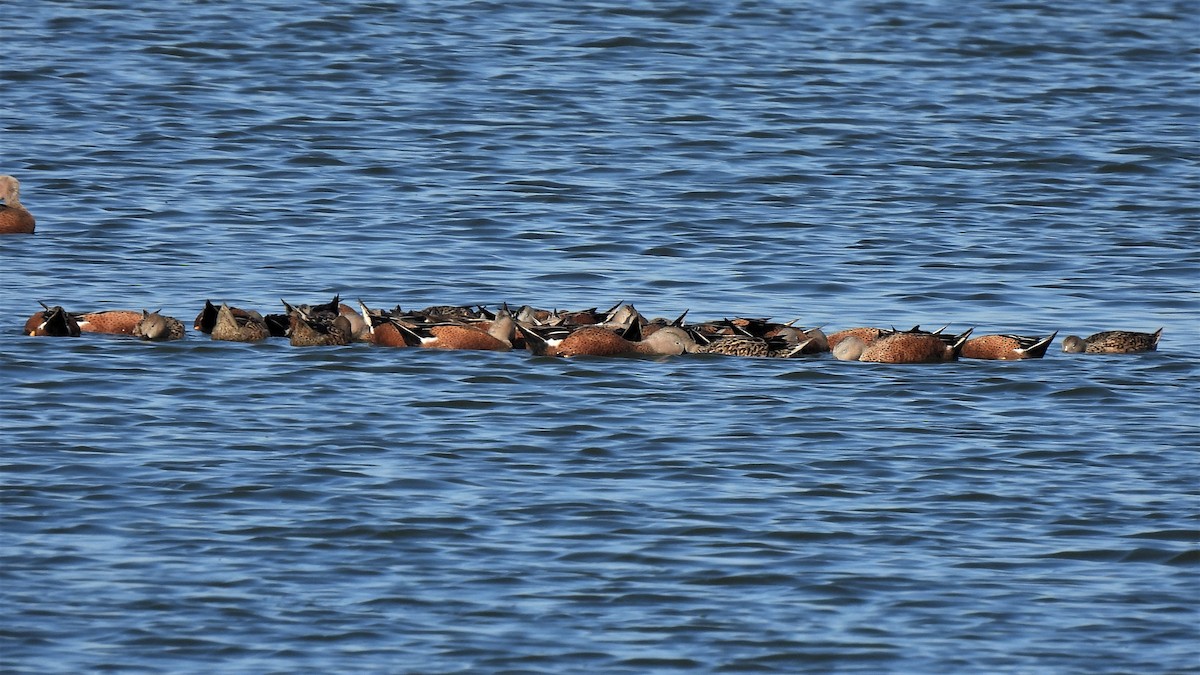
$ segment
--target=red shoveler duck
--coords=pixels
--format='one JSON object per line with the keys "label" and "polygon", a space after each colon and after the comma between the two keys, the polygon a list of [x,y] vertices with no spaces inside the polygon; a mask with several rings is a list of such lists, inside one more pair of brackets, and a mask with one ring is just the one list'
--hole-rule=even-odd
{"label": "red shoveler duck", "polygon": [[143,311],[141,320],[135,326],[132,334],[145,340],[156,341],[165,341],[182,339],[185,335],[185,329],[182,322],[173,317],[161,315],[159,310],[152,312]]}
{"label": "red shoveler duck", "polygon": [[1057,331],[1048,336],[1036,337],[1007,334],[993,334],[980,336],[969,339],[963,346],[961,352],[961,358],[996,360],[1042,359],[1057,334]]}
{"label": "red shoveler duck", "polygon": [[535,355],[568,357],[579,356],[667,356],[693,352],[699,347],[686,330],[672,326],[661,328],[640,341],[631,341],[609,329],[598,326],[586,326],[572,330],[563,336],[545,337],[529,327],[517,323],[517,329],[524,338],[527,349]]}
{"label": "red shoveler duck", "polygon": [[833,355],[840,360],[855,360],[869,362],[901,364],[932,363],[957,360],[963,346],[969,337],[973,329],[968,330],[950,339],[945,339],[937,333],[907,331],[889,333],[877,338],[869,344],[859,337],[851,335],[842,339],[833,350]]}
{"label": "red shoveler duck", "polygon": [[[825,335],[815,328],[810,331],[793,327],[794,321],[787,324],[772,323],[769,319],[739,319],[725,320],[718,324],[708,324],[699,332],[693,332],[700,344],[697,353],[774,358],[789,358],[808,353],[816,353],[822,350]],[[820,339],[820,344],[813,344]]]}
{"label": "red shoveler duck", "polygon": [[835,350],[842,341],[848,338],[853,337],[861,340],[864,344],[868,345],[888,331],[875,327],[855,327],[835,332],[827,336],[827,344],[830,350]]}
{"label": "red shoveler duck", "polygon": [[210,330],[211,339],[221,341],[250,342],[260,342],[271,335],[264,318],[257,311],[236,310],[230,307],[225,302],[216,310],[216,315]]}
{"label": "red shoveler duck", "polygon": [[4,203],[0,205],[0,234],[30,234],[34,233],[36,222],[34,217],[22,204],[20,200],[20,183],[16,178],[10,175],[0,175],[0,198]]}
{"label": "red shoveler duck", "polygon": [[50,307],[41,302],[43,310],[35,313],[25,323],[23,331],[26,335],[35,336],[70,337],[79,337],[81,332],[76,319],[60,306]]}
{"label": "red shoveler duck", "polygon": [[842,330],[828,335],[826,342],[827,346],[830,351],[834,350],[842,340],[851,337],[855,337],[861,340],[864,344],[869,345],[881,337],[900,332],[940,335],[947,326],[932,332],[921,330],[919,325],[905,331],[899,331],[894,328],[885,329],[876,327],[856,327]]}
{"label": "red shoveler duck", "polygon": [[1156,351],[1163,329],[1161,328],[1153,333],[1148,333],[1128,331],[1107,331],[1096,333],[1085,338],[1070,336],[1063,339],[1062,350],[1067,353],[1106,354],[1133,353]]}
{"label": "red shoveler duck", "polygon": [[401,331],[399,326],[402,321],[403,312],[399,306],[390,311],[374,310],[368,307],[359,299],[362,319],[367,327],[362,340],[378,346],[404,348],[409,346],[406,336]]}
{"label": "red shoveler duck", "polygon": [[512,347],[511,335],[514,325],[510,317],[506,316],[492,323],[490,332],[470,324],[444,323],[408,325],[401,323],[395,325],[409,347],[450,350],[510,351]]}

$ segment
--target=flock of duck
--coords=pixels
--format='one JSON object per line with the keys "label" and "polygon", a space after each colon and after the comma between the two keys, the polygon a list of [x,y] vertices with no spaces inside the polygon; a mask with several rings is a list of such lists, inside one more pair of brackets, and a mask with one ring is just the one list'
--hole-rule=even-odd
{"label": "flock of duck", "polygon": [[[356,310],[336,296],[328,303],[293,305],[284,300],[282,313],[270,314],[206,301],[191,327],[214,340],[256,342],[272,338],[285,338],[294,346],[334,346],[362,342],[382,347],[496,351],[525,350],[537,356],[671,356],[697,353],[747,357],[790,358],[831,353],[836,359],[886,363],[936,363],[966,358],[1004,360],[1042,358],[1058,333],[1036,336],[996,334],[971,337],[973,328],[954,335],[935,330],[856,327],[827,334],[821,327],[805,328],[764,318],[737,317],[699,323],[685,323],[686,311],[675,319],[646,318],[632,304],[618,303],[607,310],[558,311],[524,306],[514,311],[504,305],[494,312],[482,306],[435,306],[416,311],[372,309],[360,300]],[[112,310],[78,313],[44,304],[24,324],[23,333],[32,336],[78,337],[86,332],[125,335],[151,341],[181,340],[188,335],[184,322],[156,311]],[[1156,350],[1162,331],[1153,332],[1106,331],[1084,338],[1069,336],[1061,343],[1064,353],[1132,353]]]}
{"label": "flock of duck", "polygon": [[[763,318],[736,318],[685,325],[686,311],[675,320],[647,319],[630,304],[618,303],[608,310],[557,311],[523,307],[514,312],[505,305],[495,312],[480,306],[436,306],[413,312],[369,309],[361,300],[356,311],[335,296],[330,303],[294,306],[284,301],[284,313],[268,314],[206,301],[192,327],[216,340],[254,342],[274,337],[287,338],[293,346],[328,346],[363,342],[385,347],[504,351],[521,348],[539,356],[665,356],[695,353],[750,357],[787,358],[830,353],[837,359],[889,363],[923,363],[953,361],[962,358],[1005,360],[1043,357],[1058,333],[1042,336],[996,334],[972,337],[973,328],[955,335],[936,330],[855,327],[827,334],[820,328],[804,328]],[[184,339],[188,331],[180,319],[149,311],[115,310],[75,313],[43,304],[24,324],[25,335],[77,337],[86,332],[126,335],[152,341]],[[1061,342],[1064,353],[1133,353],[1157,350],[1162,328],[1155,332],[1103,331],[1084,338],[1069,336]],[[0,174],[0,234],[33,234],[36,220],[19,200],[19,180]]]}

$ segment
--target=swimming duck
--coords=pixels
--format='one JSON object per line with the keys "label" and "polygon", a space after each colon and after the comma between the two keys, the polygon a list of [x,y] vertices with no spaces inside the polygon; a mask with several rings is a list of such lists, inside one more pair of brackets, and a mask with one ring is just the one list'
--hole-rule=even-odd
{"label": "swimming duck", "polygon": [[473,325],[457,323],[445,323],[408,325],[397,322],[396,326],[408,346],[433,349],[458,350],[508,351],[513,347],[509,336],[513,325],[511,317],[504,318],[492,323],[492,331],[486,331]]}
{"label": "swimming duck", "polygon": [[1057,334],[1057,331],[1048,336],[1035,337],[1007,334],[994,334],[975,337],[968,340],[962,347],[961,357],[974,359],[1011,360],[1042,358]]}
{"label": "swimming duck", "polygon": [[400,331],[399,324],[403,321],[399,318],[404,315],[398,304],[394,310],[387,311],[370,309],[360,298],[359,303],[362,318],[367,328],[362,339],[367,342],[378,346],[403,348],[409,346],[404,334]]}
{"label": "swimming duck", "polygon": [[[211,334],[217,322],[220,308],[212,303],[210,299],[206,299],[204,307],[195,319],[193,327],[196,330],[205,334]],[[232,306],[228,306],[230,311],[238,322],[248,319],[261,323],[265,323],[263,316],[255,310],[247,310]],[[222,307],[227,305],[223,302]]]}
{"label": "swimming duck", "polygon": [[686,331],[678,327],[670,326],[662,328],[640,341],[632,341],[618,335],[615,331],[597,326],[585,326],[571,331],[563,337],[547,338],[518,322],[515,327],[524,336],[527,349],[535,355],[568,357],[577,356],[654,356],[677,355],[687,352],[695,352],[698,346]]}
{"label": "swimming duck", "polygon": [[262,341],[271,335],[264,318],[256,311],[236,310],[223,303],[216,312],[215,318],[210,330],[211,339],[221,341],[252,342]]}
{"label": "swimming duck", "polygon": [[875,327],[858,327],[841,330],[827,336],[827,346],[832,351],[843,340],[849,337],[856,337],[868,345],[881,337],[900,332],[919,334],[939,335],[949,326],[945,326],[935,331],[923,331],[918,324],[907,331],[899,331],[894,328],[886,329]]}
{"label": "swimming duck", "polygon": [[23,332],[29,336],[78,337],[82,333],[75,318],[60,306],[50,307],[41,302],[44,311],[37,312],[26,321]]}
{"label": "swimming duck", "polygon": [[136,328],[143,318],[143,312],[128,310],[103,310],[103,311],[75,314],[80,330],[85,333],[94,333],[128,335],[133,335]]}
{"label": "swimming duck", "polygon": [[1155,333],[1147,333],[1127,331],[1109,331],[1099,332],[1082,339],[1077,336],[1069,336],[1063,339],[1062,350],[1068,353],[1086,353],[1090,354],[1105,353],[1134,353],[1152,351],[1156,351],[1163,329],[1159,328]]}
{"label": "swimming duck", "polygon": [[842,341],[848,338],[853,337],[857,338],[867,345],[871,343],[883,334],[887,332],[883,329],[875,327],[856,327],[835,332],[827,336],[827,344],[830,350],[835,350]]}
{"label": "swimming duck", "polygon": [[162,341],[182,339],[185,335],[185,329],[183,323],[175,318],[161,315],[159,310],[152,313],[143,310],[141,320],[135,325],[132,334],[145,340]]}
{"label": "swimming duck", "polygon": [[810,341],[806,340],[800,343],[788,344],[786,340],[772,339],[770,340],[758,337],[739,335],[732,335],[719,338],[705,345],[699,346],[694,352],[704,354],[717,354],[733,356],[777,358],[790,358],[801,354]]}
{"label": "swimming duck", "polygon": [[10,175],[0,175],[0,198],[5,203],[0,205],[0,234],[30,234],[34,233],[36,222],[32,214],[21,204],[19,196],[20,184],[16,178]]}
{"label": "swimming duck", "polygon": [[833,350],[833,355],[840,360],[853,360],[883,363],[927,363],[951,361],[957,360],[962,348],[973,329],[968,330],[954,337],[952,342],[943,339],[936,333],[907,331],[889,333],[877,338],[869,344],[860,337],[853,335],[844,337]]}

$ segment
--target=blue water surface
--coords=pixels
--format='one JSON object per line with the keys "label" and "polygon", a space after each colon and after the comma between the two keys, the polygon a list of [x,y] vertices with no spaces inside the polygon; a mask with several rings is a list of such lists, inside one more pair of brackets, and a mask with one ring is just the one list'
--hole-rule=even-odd
{"label": "blue water surface", "polygon": [[[1200,671],[1200,358],[1200,52],[1195,1],[1030,2],[917,0],[637,2],[278,2],[47,0],[8,10],[0,74],[0,173],[18,176],[37,234],[0,238],[0,375],[9,397],[0,421],[0,671],[15,673],[148,672],[674,673],[678,672],[1179,673]],[[1059,335],[1044,360],[894,366],[808,358],[549,359],[526,354],[219,343],[193,331],[181,342],[153,344],[109,336],[34,340],[19,330],[41,301],[77,311],[147,308],[190,321],[208,298],[273,313],[289,302],[325,302],[336,293],[377,307],[473,304],[579,309],[631,301],[648,316],[765,317],[833,330],[868,325]],[[1157,353],[1105,356],[1062,354],[1064,335],[1165,328]]]}

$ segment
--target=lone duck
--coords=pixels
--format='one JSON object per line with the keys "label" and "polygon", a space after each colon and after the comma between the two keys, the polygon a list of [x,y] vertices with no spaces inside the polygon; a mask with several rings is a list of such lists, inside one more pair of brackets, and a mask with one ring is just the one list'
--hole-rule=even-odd
{"label": "lone duck", "polygon": [[185,329],[183,323],[176,318],[160,315],[161,310],[151,313],[143,310],[141,320],[135,325],[132,334],[145,340],[156,341],[181,340],[185,335]]}
{"label": "lone duck", "polygon": [[1064,338],[1062,345],[1063,351],[1067,353],[1107,354],[1124,353],[1134,353],[1156,351],[1163,329],[1159,328],[1155,333],[1147,333],[1127,331],[1106,331],[1093,334],[1086,338],[1071,336]]}
{"label": "lone duck", "polygon": [[0,234],[33,234],[35,229],[35,217],[21,204],[19,196],[20,184],[16,178],[10,175],[0,175],[0,197],[4,202],[0,207]]}
{"label": "lone duck", "polygon": [[961,357],[973,359],[1008,360],[1043,358],[1058,331],[1046,337],[1035,337],[1007,334],[984,335],[969,339],[962,347]]}

